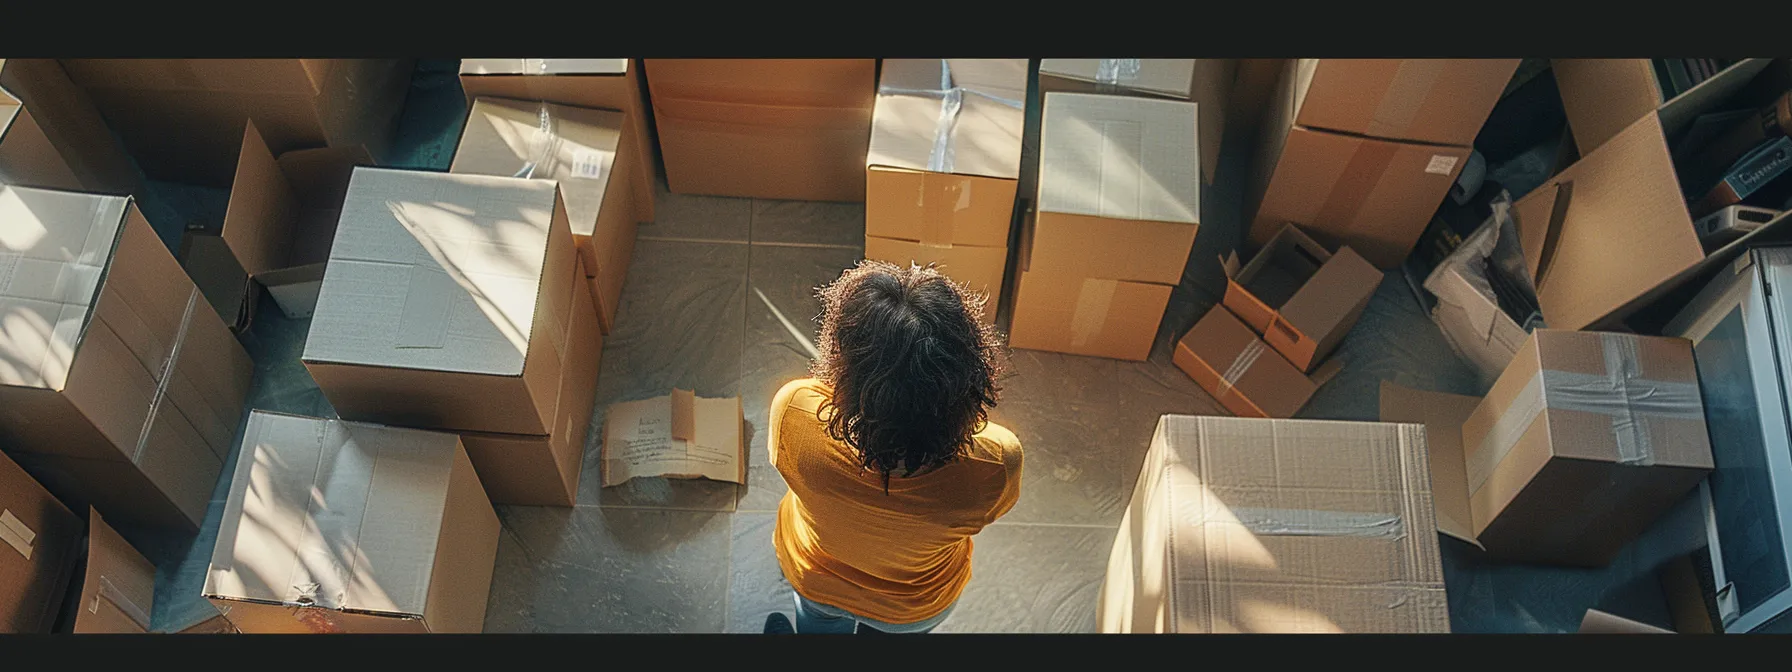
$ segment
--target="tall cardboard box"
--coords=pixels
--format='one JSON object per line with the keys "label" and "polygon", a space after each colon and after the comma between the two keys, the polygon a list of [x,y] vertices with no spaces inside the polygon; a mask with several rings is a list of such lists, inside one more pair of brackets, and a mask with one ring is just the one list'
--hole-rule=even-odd
{"label": "tall cardboard box", "polygon": [[528,177],[558,181],[576,249],[591,276],[590,283],[605,334],[612,330],[636,236],[629,181],[636,155],[618,149],[629,146],[629,128],[624,113],[510,99],[480,98],[474,101],[449,170],[454,173]]}
{"label": "tall cardboard box", "polygon": [[1178,343],[1173,358],[1173,363],[1192,378],[1218,402],[1239,417],[1270,418],[1292,418],[1316,391],[1336,373],[1336,367],[1324,367],[1311,378],[1273,349],[1225,306],[1214,306]]}
{"label": "tall cardboard box", "polygon": [[1001,296],[1019,175],[1028,61],[1021,59],[886,59],[883,65],[866,164],[866,257],[903,265],[936,263],[950,277],[990,296],[982,319],[992,323]]}
{"label": "tall cardboard box", "polygon": [[1551,59],[1551,65],[1574,142],[1582,155],[1592,152],[1644,117],[1656,114],[1669,137],[1673,137],[1690,126],[1697,117],[1711,110],[1711,106],[1733,95],[1769,66],[1773,58],[1743,59],[1677,96],[1667,97],[1662,90],[1651,59]]}
{"label": "tall cardboard box", "polygon": [[625,128],[619,146],[620,153],[627,155],[624,172],[636,223],[654,221],[654,197],[659,161],[649,122],[652,113],[646,100],[640,59],[462,59],[460,71],[460,81],[470,110],[479,96],[545,102],[575,107],[614,110],[625,114]]}
{"label": "tall cardboard box", "polygon": [[1678,338],[1537,329],[1484,398],[1411,390],[1384,381],[1381,393],[1382,421],[1425,424],[1439,531],[1479,546],[1501,559],[1589,567],[1605,566],[1620,549],[1676,504],[1709,473],[1713,465],[1690,341]]}
{"label": "tall cardboard box", "polygon": [[1136,360],[1147,358],[1172,287],[1179,283],[1199,225],[1200,208],[1198,167],[1185,159],[1198,152],[1196,109],[1193,103],[1142,98],[1070,93],[1047,93],[1042,116],[1042,146],[1036,215],[1023,233],[1010,342],[1013,347]]}
{"label": "tall cardboard box", "polygon": [[1048,59],[1039,61],[1039,87],[1041,92],[1057,91],[1152,96],[1195,102],[1199,111],[1199,155],[1201,174],[1206,184],[1212,184],[1217,173],[1231,91],[1238,72],[1237,60],[1231,59]]}
{"label": "tall cardboard box", "polygon": [[0,321],[11,326],[0,337],[0,443],[49,490],[74,507],[96,506],[129,523],[197,530],[238,424],[254,366],[249,358],[129,199],[0,185]]}
{"label": "tall cardboard box", "polygon": [[875,95],[876,59],[646,59],[645,68],[669,189],[676,193],[791,200],[858,202],[865,200],[864,168]]}
{"label": "tall cardboard box", "polygon": [[0,634],[48,634],[56,620],[69,581],[74,569],[76,548],[81,534],[81,521],[12,460],[0,453]]}
{"label": "tall cardboard box", "polygon": [[[5,107],[22,106],[13,123],[20,124],[19,137],[0,141],[0,171],[6,183],[22,186],[71,189],[111,195],[138,194],[143,186],[137,169],[88,96],[70,80],[62,65],[53,59],[0,59],[0,136],[8,135]],[[33,170],[21,170],[11,155],[13,142],[29,143],[46,141],[57,156]]]}
{"label": "tall cardboard box", "polygon": [[1390,423],[1247,419],[1168,415],[1161,417],[1141,473],[1121,521],[1098,602],[1098,628],[1105,633],[1448,633],[1450,622],[1426,471],[1426,441],[1421,427]]}
{"label": "tall cardboard box", "polygon": [[255,411],[250,416],[203,593],[244,634],[351,633],[477,633],[482,630],[500,531],[500,523],[458,438],[451,434]]}
{"label": "tall cardboard box", "polygon": [[1300,371],[1309,372],[1335,350],[1360,317],[1384,275],[1348,247],[1340,247],[1334,254],[1303,233],[1290,223],[1246,265],[1239,267],[1235,253],[1221,261],[1229,282],[1222,303]]}
{"label": "tall cardboard box", "polygon": [[277,155],[294,149],[362,145],[376,158],[383,157],[393,136],[410,83],[414,61],[406,59],[64,59],[62,63],[71,79],[85,91],[149,178],[216,187],[229,187],[245,123],[253,118],[270,149]]}
{"label": "tall cardboard box", "polygon": [[1296,66],[1296,124],[1303,127],[1400,141],[1470,147],[1523,59],[1298,59]]}
{"label": "tall cardboard box", "polygon": [[152,632],[152,619],[155,591],[156,567],[111,527],[96,510],[90,510],[84,577],[74,620],[74,634],[144,634]]}

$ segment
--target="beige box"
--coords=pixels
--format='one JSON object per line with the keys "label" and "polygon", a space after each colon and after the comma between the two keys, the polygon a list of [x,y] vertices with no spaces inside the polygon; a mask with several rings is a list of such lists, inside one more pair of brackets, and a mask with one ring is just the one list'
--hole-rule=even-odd
{"label": "beige box", "polygon": [[1192,378],[1217,401],[1237,416],[1261,418],[1292,418],[1319,388],[1337,372],[1335,367],[1325,367],[1311,379],[1298,367],[1279,354],[1224,305],[1212,307],[1178,343],[1172,362]]}
{"label": "beige box", "polygon": [[1773,58],[1743,59],[1672,99],[1664,96],[1651,59],[1551,59],[1551,67],[1575,144],[1583,155],[1590,153],[1642,118],[1653,115],[1658,117],[1665,132],[1671,137],[1688,128],[1696,118],[1739,91],[1770,65]]}
{"label": "beige box", "polygon": [[156,567],[104,521],[98,511],[90,509],[86,565],[74,622],[74,634],[145,634],[151,632],[155,589]]}
{"label": "beige box", "polygon": [[1041,59],[1039,73],[1039,89],[1042,93],[1053,91],[1146,95],[1196,102],[1200,114],[1199,151],[1201,173],[1205,182],[1212,185],[1216,175],[1231,93],[1238,71],[1238,62],[1233,59]]}

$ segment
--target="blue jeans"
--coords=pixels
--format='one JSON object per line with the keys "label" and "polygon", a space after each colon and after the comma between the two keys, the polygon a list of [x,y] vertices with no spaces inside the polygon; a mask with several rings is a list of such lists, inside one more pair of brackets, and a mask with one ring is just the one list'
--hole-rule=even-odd
{"label": "blue jeans", "polygon": [[795,629],[798,634],[854,634],[858,625],[862,624],[886,634],[925,634],[939,626],[951,613],[955,604],[935,616],[918,622],[905,624],[892,624],[856,615],[842,609],[809,600],[798,594],[795,595],[796,609]]}

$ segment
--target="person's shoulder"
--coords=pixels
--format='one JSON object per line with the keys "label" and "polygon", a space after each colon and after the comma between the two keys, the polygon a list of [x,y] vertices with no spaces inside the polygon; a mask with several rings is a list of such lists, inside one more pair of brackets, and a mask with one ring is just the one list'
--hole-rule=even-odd
{"label": "person's shoulder", "polygon": [[973,457],[1007,465],[1017,465],[1022,458],[1022,448],[1020,440],[1012,431],[994,422],[987,422],[984,428],[973,437]]}
{"label": "person's shoulder", "polygon": [[774,397],[771,407],[776,411],[787,409],[804,411],[810,414],[818,414],[820,408],[830,396],[831,392],[827,386],[814,378],[803,378],[787,382]]}

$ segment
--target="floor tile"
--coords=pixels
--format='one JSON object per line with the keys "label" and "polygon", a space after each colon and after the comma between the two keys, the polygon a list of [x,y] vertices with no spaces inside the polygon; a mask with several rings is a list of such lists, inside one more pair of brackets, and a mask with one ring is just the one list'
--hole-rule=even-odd
{"label": "floor tile", "polygon": [[782,243],[832,245],[861,248],[864,244],[865,224],[863,203],[843,203],[769,200],[753,199],[750,240],[755,243]]}
{"label": "floor tile", "polygon": [[728,613],[727,632],[762,633],[766,616],[775,611],[794,619],[794,592],[784,577],[772,544],[776,515],[772,513],[735,513],[732,517],[732,552],[728,593]]}
{"label": "floor tile", "polygon": [[936,631],[943,633],[1089,633],[1097,631],[1096,608],[1116,528],[1006,524],[998,522],[974,537],[971,579],[949,618]]}
{"label": "floor tile", "polygon": [[655,222],[639,225],[638,235],[650,238],[692,240],[746,242],[749,238],[749,232],[752,215],[752,200],[744,198],[675,194],[668,192],[663,179],[656,183]]}
{"label": "floor tile", "polygon": [[485,632],[586,633],[720,633],[724,625],[731,532],[727,513],[588,508],[497,507],[503,527],[485,625]]}

